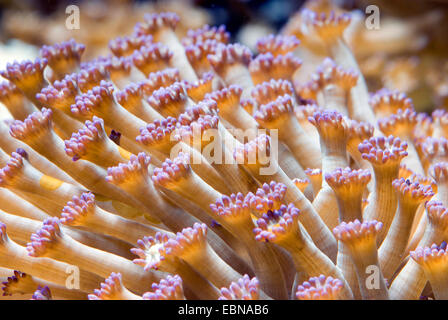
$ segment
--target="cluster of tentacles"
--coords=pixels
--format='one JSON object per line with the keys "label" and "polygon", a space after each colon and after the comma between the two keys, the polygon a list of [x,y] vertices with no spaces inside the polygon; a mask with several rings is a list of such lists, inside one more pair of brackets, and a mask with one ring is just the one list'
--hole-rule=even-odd
{"label": "cluster of tentacles", "polygon": [[[15,272],[4,283],[3,295],[32,295],[33,299],[155,300],[160,299],[417,299],[424,296],[440,299],[448,298],[448,256],[446,248],[448,217],[448,113],[438,109],[431,116],[415,112],[411,99],[399,92],[384,90],[370,94],[354,57],[342,37],[351,15],[325,14],[304,9],[300,40],[292,35],[268,35],[257,42],[257,56],[240,43],[229,43],[230,36],[223,26],[190,30],[184,39],[179,39],[174,31],[180,18],[174,13],[147,14],[130,35],[109,41],[110,55],[81,63],[85,45],[70,41],[42,47],[38,60],[10,63],[0,74],[7,80],[0,85],[0,99],[15,120],[0,122],[0,265],[5,274]],[[298,52],[307,52],[308,38],[324,46],[328,57],[320,61],[299,58]]]}

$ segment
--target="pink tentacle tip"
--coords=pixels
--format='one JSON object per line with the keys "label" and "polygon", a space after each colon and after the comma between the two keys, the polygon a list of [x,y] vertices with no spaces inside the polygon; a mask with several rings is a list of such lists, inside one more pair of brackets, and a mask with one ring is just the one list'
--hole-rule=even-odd
{"label": "pink tentacle tip", "polygon": [[24,166],[24,158],[21,154],[14,152],[13,151],[10,158],[4,167],[0,169],[0,186],[6,186],[13,183],[14,179],[20,174]]}
{"label": "pink tentacle tip", "polygon": [[241,192],[236,194],[232,194],[228,196],[224,195],[216,200],[215,203],[209,205],[211,209],[215,214],[224,218],[224,219],[229,218],[246,218],[250,216],[250,212],[249,203],[245,201],[245,197]]}
{"label": "pink tentacle tip", "polygon": [[190,154],[181,152],[172,160],[167,158],[162,164],[162,168],[155,168],[154,173],[152,177],[153,182],[158,185],[168,188],[171,186],[175,186],[180,180],[188,177],[191,172],[190,161]]}
{"label": "pink tentacle tip", "polygon": [[259,300],[259,280],[255,277],[251,279],[246,273],[245,275],[236,282],[232,282],[228,288],[221,288],[221,295],[218,300]]}
{"label": "pink tentacle tip", "polygon": [[82,128],[77,132],[73,133],[70,139],[64,141],[66,154],[71,157],[73,161],[77,161],[89,153],[89,147],[96,143],[103,141],[108,138],[106,133],[104,129],[104,121],[100,118],[93,116],[92,121],[87,120]]}
{"label": "pink tentacle tip", "polygon": [[52,217],[44,220],[41,228],[31,235],[31,242],[27,243],[27,250],[29,255],[34,257],[38,257],[45,256],[50,248],[54,246],[63,236],[60,226],[60,220],[56,217]]}
{"label": "pink tentacle tip", "polygon": [[167,117],[166,119],[160,120],[156,120],[152,123],[151,123],[140,129],[140,135],[136,137],[136,141],[145,145],[152,145],[163,142],[169,142],[165,140],[174,141],[171,139],[177,140],[175,136],[172,135],[178,127],[178,122],[176,118],[172,117]]}
{"label": "pink tentacle tip", "polygon": [[119,300],[122,290],[124,289],[122,281],[122,277],[121,273],[112,272],[109,277],[105,279],[105,281],[100,284],[100,289],[95,289],[93,293],[88,295],[88,300]]}
{"label": "pink tentacle tip", "polygon": [[137,176],[146,178],[148,174],[148,167],[151,162],[151,157],[145,153],[142,152],[137,155],[131,155],[130,160],[126,163],[121,163],[117,166],[108,168],[107,173],[106,180],[111,183],[118,184],[124,183],[133,180]]}
{"label": "pink tentacle tip", "polygon": [[236,85],[229,85],[231,86],[213,92],[205,95],[205,99],[208,99],[216,102],[220,109],[224,109],[224,111],[231,110],[239,107],[240,98],[243,90],[240,86]]}
{"label": "pink tentacle tip", "polygon": [[314,125],[319,132],[320,136],[333,139],[338,136],[347,136],[347,119],[343,115],[338,112],[334,110],[322,110],[320,111],[316,111],[312,116],[308,118],[309,122]]}
{"label": "pink tentacle tip", "polygon": [[268,53],[260,54],[254,59],[250,62],[249,66],[249,70],[252,77],[255,83],[261,83],[265,81],[269,81],[271,79],[290,79],[296,70],[301,67],[302,63],[300,59],[296,57],[290,52],[283,55],[279,55],[275,56],[269,52]]}
{"label": "pink tentacle tip", "polygon": [[241,64],[245,66],[248,66],[252,58],[252,54],[250,49],[240,44],[229,44],[227,45],[219,43],[216,48],[216,52],[207,56],[209,62],[217,73],[226,72],[226,68],[230,67],[232,65]]}
{"label": "pink tentacle tip", "polygon": [[20,140],[24,140],[29,137],[33,137],[37,136],[42,133],[47,131],[52,128],[52,113],[51,109],[43,108],[39,111],[37,111],[28,116],[24,121],[16,120],[10,125],[10,135],[15,138]]}
{"label": "pink tentacle tip", "polygon": [[147,75],[153,72],[161,71],[164,67],[168,67],[169,62],[173,56],[173,52],[166,46],[161,43],[152,43],[142,47],[134,52],[130,57],[134,65]]}
{"label": "pink tentacle tip", "polygon": [[175,83],[181,81],[179,71],[174,68],[167,68],[163,70],[150,73],[146,79],[138,83],[141,88],[146,96],[151,96],[153,92],[162,87],[167,87]]}
{"label": "pink tentacle tip", "polygon": [[367,160],[375,165],[380,165],[388,163],[393,164],[398,164],[402,159],[408,155],[407,150],[406,152],[408,146],[407,143],[393,136],[386,137],[373,137],[368,140],[364,140],[363,142],[359,144],[358,149],[361,153],[363,159]]}
{"label": "pink tentacle tip", "polygon": [[115,97],[118,103],[126,108],[128,105],[132,106],[138,103],[143,97],[143,88],[135,83],[131,83],[122,90],[118,91],[115,93]]}
{"label": "pink tentacle tip", "polygon": [[266,212],[280,209],[280,208],[284,201],[287,189],[286,185],[272,181],[268,184],[264,183],[261,188],[258,188],[255,194],[249,192],[246,196],[244,200],[250,207],[251,210],[261,215]]}
{"label": "pink tentacle tip", "polygon": [[435,243],[430,246],[423,247],[419,247],[412,251],[410,253],[411,258],[424,267],[428,268],[428,266],[430,270],[435,270],[439,269],[444,271],[441,272],[446,272],[447,265],[448,261],[448,255],[447,244],[444,240],[440,245],[436,245]]}
{"label": "pink tentacle tip", "polygon": [[445,182],[448,177],[448,162],[440,162],[433,164],[429,169],[429,175],[436,180],[437,183],[441,183]]}
{"label": "pink tentacle tip", "polygon": [[396,113],[384,118],[378,120],[378,124],[381,131],[386,134],[394,134],[399,135],[403,134],[407,137],[411,137],[411,135],[417,122],[417,113],[411,109],[407,109],[403,110],[399,108]]}
{"label": "pink tentacle tip", "polygon": [[134,34],[138,36],[150,34],[154,33],[158,31],[163,28],[168,28],[174,30],[180,20],[179,16],[175,13],[171,12],[163,12],[159,13],[145,14],[144,17],[144,21],[137,23],[134,29]]}
{"label": "pink tentacle tip", "polygon": [[237,146],[234,150],[234,157],[238,163],[243,164],[254,164],[261,161],[261,162],[265,163],[266,157],[270,157],[271,145],[271,137],[265,134],[261,134],[254,139],[245,144],[241,146]]}
{"label": "pink tentacle tip", "polygon": [[100,84],[94,87],[86,93],[78,96],[75,99],[75,104],[71,105],[71,112],[75,115],[85,117],[89,117],[93,116],[95,112],[111,112],[110,108],[113,104],[114,100],[113,91],[114,91],[113,84],[107,81],[101,80]]}
{"label": "pink tentacle tip", "polygon": [[347,127],[348,143],[349,143],[366,140],[371,138],[373,136],[374,132],[374,127],[372,124],[365,122],[359,122],[355,120],[348,120],[347,123]]}
{"label": "pink tentacle tip", "polygon": [[296,296],[297,300],[331,300],[335,299],[344,286],[342,281],[336,278],[321,275],[318,277],[312,277],[297,287]]}
{"label": "pink tentacle tip", "polygon": [[167,240],[165,244],[166,253],[177,256],[192,255],[196,253],[204,250],[207,244],[207,235],[208,227],[204,224],[196,223],[191,227],[182,229],[182,231],[177,233],[175,238]]}
{"label": "pink tentacle tip", "polygon": [[367,170],[363,170],[361,169],[357,170],[353,170],[348,167],[343,169],[342,168],[338,168],[331,172],[325,174],[325,179],[330,186],[335,190],[353,191],[357,190],[362,192],[367,185],[371,179],[371,173]]}
{"label": "pink tentacle tip", "polygon": [[349,14],[345,13],[338,15],[332,10],[329,14],[323,13],[318,13],[305,8],[302,12],[302,16],[305,24],[312,27],[322,38],[326,38],[342,36],[342,34],[347,26],[350,24],[351,18]]}
{"label": "pink tentacle tip", "polygon": [[288,80],[282,79],[275,80],[274,78],[270,80],[257,85],[252,89],[251,94],[252,98],[256,100],[260,104],[266,104],[272,101],[276,100],[277,97],[283,96],[287,95],[292,97],[294,94],[292,83]]}
{"label": "pink tentacle tip", "polygon": [[144,237],[137,241],[137,247],[130,249],[132,253],[138,256],[138,258],[133,260],[133,263],[144,267],[144,270],[147,271],[153,269],[158,269],[169,256],[169,252],[164,245],[169,241],[168,235],[159,232],[153,237]]}
{"label": "pink tentacle tip", "polygon": [[48,60],[44,58],[43,59],[37,58],[34,62],[27,60],[20,62],[15,61],[12,63],[7,63],[6,70],[0,71],[0,75],[7,79],[16,85],[20,88],[25,90],[41,83],[44,81],[43,72],[48,63]]}
{"label": "pink tentacle tip", "polygon": [[230,38],[230,34],[226,30],[225,25],[221,25],[217,27],[215,26],[212,27],[206,24],[202,27],[194,30],[191,29],[187,31],[187,35],[182,41],[182,45],[186,46],[194,44],[203,43],[209,40],[215,41],[219,43],[227,44]]}
{"label": "pink tentacle tip", "polygon": [[153,92],[153,94],[146,101],[154,108],[161,111],[162,113],[165,112],[172,116],[176,116],[182,112],[188,100],[187,94],[182,84],[177,82],[168,87],[159,89]]}
{"label": "pink tentacle tip", "polygon": [[158,283],[152,283],[152,292],[146,292],[143,296],[143,300],[186,300],[184,295],[182,279],[178,274],[173,276],[169,275]]}
{"label": "pink tentacle tip", "polygon": [[207,39],[207,40],[199,42],[185,46],[185,53],[189,61],[194,67],[205,68],[209,67],[207,56],[210,54],[215,54],[217,46],[218,46],[219,42],[213,39]]}
{"label": "pink tentacle tip", "polygon": [[253,231],[255,235],[255,239],[258,241],[275,242],[280,241],[299,232],[298,225],[298,218],[300,211],[292,203],[287,206],[282,204],[278,210],[268,211],[261,216],[256,222],[257,227]]}
{"label": "pink tentacle tip", "polygon": [[39,285],[37,289],[33,294],[31,300],[53,300],[52,297],[50,289],[48,286],[43,286],[43,287]]}
{"label": "pink tentacle tip", "polygon": [[62,210],[61,216],[60,220],[61,224],[68,225],[76,225],[76,222],[84,218],[89,214],[94,213],[95,207],[95,197],[93,193],[89,192],[87,193],[83,193],[80,197],[76,196],[73,196],[72,200],[67,202],[66,206]]}
{"label": "pink tentacle tip", "polygon": [[256,43],[256,45],[258,52],[263,53],[271,52],[272,54],[279,55],[283,55],[296,49],[300,43],[299,39],[292,35],[291,36],[277,35],[271,34],[260,39]]}
{"label": "pink tentacle tip", "polygon": [[61,80],[56,80],[50,85],[42,89],[41,92],[36,94],[36,99],[42,103],[51,105],[52,107],[59,108],[65,107],[73,101],[78,94],[77,79],[74,73],[71,75],[67,75]]}
{"label": "pink tentacle tip", "polygon": [[293,114],[294,110],[293,101],[290,95],[285,95],[276,98],[275,101],[270,102],[266,104],[259,106],[258,110],[254,113],[254,117],[258,122],[263,124],[267,126],[269,122],[277,120],[282,119],[281,117],[286,117],[288,120],[289,115]]}
{"label": "pink tentacle tip", "polygon": [[17,293],[16,288],[17,284],[23,280],[31,280],[30,276],[24,273],[17,270],[14,270],[13,276],[7,277],[6,281],[2,282],[2,288],[3,296],[11,296],[16,293]]}
{"label": "pink tentacle tip", "polygon": [[192,122],[197,120],[202,115],[217,115],[219,110],[218,107],[217,102],[211,99],[206,99],[201,101],[195,105],[187,108],[184,113],[180,114],[178,118],[178,122],[183,125],[190,125]]}
{"label": "pink tentacle tip", "polygon": [[403,111],[407,109],[414,110],[414,106],[412,100],[408,98],[406,94],[398,91],[393,91],[383,88],[370,97],[369,103],[375,112],[380,116],[389,115],[395,113],[400,109]]}
{"label": "pink tentacle tip", "polygon": [[143,35],[141,36],[132,36],[118,37],[109,41],[108,46],[111,51],[115,56],[119,57],[128,56],[135,50],[137,50],[143,46],[153,43],[153,37],[150,35]]}
{"label": "pink tentacle tip", "polygon": [[448,228],[448,210],[441,201],[440,201],[433,200],[426,203],[427,215],[431,224],[436,227],[443,230],[447,230]]}
{"label": "pink tentacle tip", "polygon": [[338,226],[333,229],[333,233],[337,239],[345,243],[354,244],[361,242],[367,241],[375,244],[376,237],[379,232],[383,228],[383,223],[375,220],[361,222],[357,219],[349,223],[343,222]]}
{"label": "pink tentacle tip", "polygon": [[395,180],[391,183],[395,189],[400,197],[404,200],[411,201],[415,201],[419,203],[430,200],[434,194],[431,185],[424,185],[417,182],[412,182],[408,179],[400,178]]}

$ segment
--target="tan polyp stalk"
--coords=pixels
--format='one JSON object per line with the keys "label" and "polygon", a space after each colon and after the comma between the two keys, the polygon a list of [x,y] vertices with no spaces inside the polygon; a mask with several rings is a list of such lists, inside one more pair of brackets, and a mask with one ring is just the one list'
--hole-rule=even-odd
{"label": "tan polyp stalk", "polygon": [[442,257],[437,256],[433,257],[423,258],[421,259],[432,259],[439,259],[443,261],[424,261],[423,264],[424,265],[420,264],[424,270],[425,276],[429,281],[433,293],[436,300],[448,300],[448,267],[446,261],[446,252],[442,252]]}
{"label": "tan polyp stalk", "polygon": [[383,275],[381,271],[379,273],[379,288],[368,288],[367,285],[370,273],[366,272],[369,268],[376,267],[376,270],[381,270],[378,261],[378,254],[376,246],[376,241],[372,241],[372,243],[356,245],[357,244],[347,245],[358,277],[358,282],[363,300],[388,300],[389,296]]}
{"label": "tan polyp stalk", "polygon": [[[252,233],[250,237],[246,238],[242,231],[240,235],[245,238],[244,242],[247,248],[247,250],[251,259],[255,274],[260,282],[261,289],[269,296],[275,299],[287,299],[288,295],[286,282],[287,278],[284,274],[285,269],[282,269],[285,265],[282,260],[283,254],[278,252],[280,248],[276,248],[267,243],[261,243],[255,239]],[[248,232],[244,232],[248,235]]]}
{"label": "tan polyp stalk", "polygon": [[[59,261],[43,257],[30,257],[25,247],[19,245],[10,239],[9,239],[0,246],[0,265],[7,268],[15,270],[20,270],[25,273],[49,282],[66,287],[72,284],[69,276],[73,274],[74,267],[78,265],[72,265]],[[84,292],[90,292],[97,288],[103,279],[102,277],[84,270],[85,269],[79,268],[79,289]]]}
{"label": "tan polyp stalk", "polygon": [[114,186],[105,181],[106,172],[101,168],[85,160],[79,160],[74,162],[64,153],[64,142],[50,129],[38,138],[25,138],[26,142],[35,150],[57,165],[69,174],[75,179],[87,187],[93,192],[101,194],[125,203],[131,206],[135,206],[135,200]]}
{"label": "tan polyp stalk", "polygon": [[11,181],[7,181],[5,186],[13,191],[19,191],[28,194],[36,195],[46,199],[52,202],[62,209],[65,204],[75,195],[79,196],[86,191],[78,187],[46,175],[44,175],[28,163],[28,161],[22,158],[23,166],[17,174],[17,177],[12,177]]}
{"label": "tan polyp stalk", "polygon": [[369,104],[369,95],[367,86],[365,80],[353,54],[341,37],[338,37],[332,41],[331,40],[326,43],[328,49],[332,57],[338,66],[339,65],[345,69],[351,69],[357,72],[358,76],[358,80],[355,86],[350,89],[349,97],[348,112],[351,118],[361,121],[371,123],[376,125],[376,118]]}
{"label": "tan polyp stalk", "polygon": [[[181,277],[184,284],[187,289],[185,293],[188,298],[195,300],[217,300],[219,296],[219,291],[209,280],[205,278],[194,269],[187,263],[183,260],[175,256],[176,257],[170,257],[161,263],[158,267],[161,271],[170,273],[171,274],[177,274]],[[191,291],[194,297],[190,298],[187,290]]]}
{"label": "tan polyp stalk", "polygon": [[[126,257],[132,257],[132,254],[129,252],[131,245],[118,240],[106,237],[81,230],[65,228],[64,231],[75,239],[87,245],[107,251]],[[26,244],[33,232],[40,228],[42,224],[40,221],[22,217],[7,213],[0,210],[0,221],[3,221],[7,225],[9,235],[10,233],[11,238],[20,243]]]}
{"label": "tan polyp stalk", "polygon": [[[223,134],[229,138],[226,139],[228,144],[234,144],[238,143],[231,135],[227,136],[225,128],[219,126],[219,134],[214,136],[213,148],[221,148],[222,152],[222,158],[217,160],[220,162],[211,161],[213,167],[225,180],[227,184],[227,189],[234,193],[240,192],[245,194],[251,191],[254,191],[257,186],[256,181],[241,167],[237,163],[233,161],[233,156],[230,150],[226,145],[226,141],[223,141]],[[206,142],[202,142],[201,149],[202,154],[205,147],[210,144]],[[225,163],[227,159],[231,159],[229,163]],[[193,171],[197,172],[193,166],[192,167]]]}
{"label": "tan polyp stalk", "polygon": [[[356,191],[347,192],[341,191],[343,192],[335,192],[339,210],[339,222],[349,222],[357,219],[362,221],[362,192],[357,193]],[[360,299],[361,295],[356,272],[353,262],[350,256],[349,250],[346,245],[342,241],[338,241],[338,247],[337,266],[341,271],[352,290],[355,299]]]}
{"label": "tan polyp stalk", "polygon": [[75,216],[75,221],[67,223],[69,225],[82,226],[94,232],[111,236],[122,240],[132,244],[136,244],[138,240],[146,236],[153,236],[158,232],[166,233],[164,230],[145,224],[140,223],[132,220],[126,219],[122,217],[108,212],[96,206],[91,211],[84,216],[79,218],[79,222]]}
{"label": "tan polyp stalk", "polygon": [[[83,123],[79,121],[74,118],[69,116],[59,109],[55,108],[51,108],[52,112],[53,112],[52,119],[62,139],[66,139],[70,138],[72,133],[77,131],[83,127]],[[38,100],[34,99],[33,103],[40,109],[47,106]]]}
{"label": "tan polyp stalk", "polygon": [[36,220],[43,221],[45,218],[49,217],[47,213],[41,210],[26,200],[21,198],[20,196],[4,188],[0,188],[0,209],[8,213],[12,213],[15,215]]}
{"label": "tan polyp stalk", "polygon": [[137,102],[127,105],[123,105],[123,107],[135,116],[144,121],[148,123],[154,122],[156,120],[163,120],[164,118],[162,115],[153,108],[145,101],[143,99],[139,99]]}
{"label": "tan polyp stalk", "polygon": [[407,147],[408,156],[403,159],[402,163],[406,165],[406,167],[411,168],[413,172],[418,174],[425,175],[425,173],[421,162],[420,161],[419,157],[412,139],[408,139],[404,139],[408,144],[408,149]]}
{"label": "tan polyp stalk", "polygon": [[[414,138],[412,133],[417,124],[415,112],[411,112],[407,113],[409,110],[402,110],[400,109],[397,115],[398,120],[394,121],[395,119],[386,124],[384,130],[386,135],[392,134],[408,144],[407,150],[408,156],[402,159],[402,163],[408,168],[412,170],[415,174],[425,175],[425,171],[423,167],[416,149],[414,142]],[[406,118],[408,119],[403,121],[402,118]],[[406,123],[402,122],[406,121]]]}
{"label": "tan polyp stalk", "polygon": [[[254,118],[238,104],[239,105],[228,108],[225,107],[220,110],[220,117],[224,119],[237,129],[245,130],[254,130],[255,133],[259,125]],[[302,179],[306,177],[303,173],[303,169],[296,160],[292,157],[290,152],[283,143],[278,143],[279,151],[279,163],[281,168],[287,173],[290,178],[300,178]],[[235,139],[228,130],[222,130],[223,125],[219,122],[219,127],[223,140],[228,147],[235,147],[234,141]],[[240,141],[238,142],[244,143],[244,141]]]}
{"label": "tan polyp stalk", "polygon": [[[74,196],[80,196],[86,190],[77,186],[43,174],[29,164],[24,159],[25,165],[25,173],[19,174],[27,174],[26,178],[21,180],[13,180],[12,185],[7,187],[17,194],[43,210],[52,216],[59,216],[60,212],[67,202]],[[114,200],[106,200],[100,201],[98,198],[98,205],[103,208],[112,212],[126,217],[138,215],[141,215],[141,211],[139,211],[135,208]],[[0,195],[1,198],[5,190],[1,188]],[[32,214],[37,208],[30,208]],[[38,220],[43,220],[42,214]],[[12,201],[9,198],[8,202]],[[27,214],[25,217],[29,217]]]}
{"label": "tan polyp stalk", "polygon": [[57,300],[61,299],[68,300],[87,300],[87,293],[76,289],[68,289],[67,286],[62,286],[46,280],[40,279],[31,275],[25,274],[24,278],[20,277],[21,276],[17,277],[18,283],[13,285],[18,286],[23,293],[21,294],[33,294],[38,286],[42,287],[46,286],[49,287],[51,294],[53,300]]}
{"label": "tan polyp stalk", "polygon": [[[187,178],[180,181],[176,182],[176,186],[169,188],[171,189],[185,198],[191,201],[197,205],[203,210],[214,220],[221,224],[223,223],[222,218],[214,213],[210,208],[210,205],[223,195],[207,184],[193,171],[191,171]],[[239,239],[229,234],[224,240],[244,259],[246,251],[243,245]]]}
{"label": "tan polyp stalk", "polygon": [[[278,252],[280,248],[273,247],[270,243],[256,241],[253,232],[254,224],[249,216],[233,217],[228,217],[224,216],[222,219],[223,225],[235,235],[241,239],[246,248],[252,263],[255,275],[259,281],[261,290],[265,292],[269,296],[275,299],[287,299],[288,295],[286,281],[285,283],[286,278],[282,269],[285,265],[280,263],[283,256],[283,254]],[[245,213],[239,213],[242,215]]]}
{"label": "tan polyp stalk", "polygon": [[[120,105],[116,103],[112,103],[109,110],[102,110],[98,113],[98,117],[103,118],[106,125],[119,131],[123,135],[131,139],[135,139],[140,133],[140,128],[144,127],[146,123],[141,119],[137,117],[128,111]],[[92,111],[96,114],[95,110]]]}
{"label": "tan polyp stalk", "polygon": [[315,246],[316,245],[302,235],[302,230],[300,233],[291,237],[283,239],[277,244],[286,249],[290,253],[296,267],[298,273],[302,272],[306,273],[307,278],[318,276],[323,274],[331,277],[340,279],[345,284],[341,294],[346,299],[353,299],[353,294],[348,284],[345,280],[341,272],[327,256]]}
{"label": "tan polyp stalk", "polygon": [[206,279],[208,279],[216,288],[220,288],[226,286],[230,283],[238,280],[242,276],[223,261],[210,246],[205,239],[205,244],[203,248],[193,250],[200,251],[192,253],[188,252],[184,254],[180,253],[178,256],[184,260]]}
{"label": "tan polyp stalk", "polygon": [[327,227],[331,229],[338,225],[338,215],[336,210],[337,206],[337,200],[333,190],[324,182],[322,186],[318,192],[316,197],[313,199],[312,204],[316,211],[319,215]]}
{"label": "tan polyp stalk", "polygon": [[[119,185],[119,187],[128,192],[141,202],[148,210],[173,232],[181,231],[184,228],[190,227],[199,221],[195,217],[171,203],[163,199],[161,195],[155,188],[151,181],[142,177],[133,182],[126,182]],[[213,248],[220,256],[224,260],[236,270],[242,274],[251,273],[250,268],[229,246],[221,237],[211,230],[208,231],[208,240]],[[192,209],[190,213],[196,213]]]}
{"label": "tan polyp stalk", "polygon": [[139,266],[135,265],[132,261],[117,255],[87,246],[75,240],[66,234],[62,234],[51,247],[46,249],[46,255],[54,259],[74,265],[105,278],[109,276],[111,272],[119,272],[122,274],[123,282],[128,288],[138,294],[142,294],[147,291],[149,286],[154,282],[158,282],[163,278],[163,274],[157,271],[148,271],[144,272]]}
{"label": "tan polyp stalk", "polygon": [[[121,135],[119,144],[123,149],[128,151],[134,154],[137,154],[145,150],[142,147],[134,138],[130,138],[126,136],[122,135]],[[113,129],[105,124],[105,130],[109,137]]]}
{"label": "tan polyp stalk", "polygon": [[27,152],[30,163],[35,167],[45,174],[76,185],[80,186],[81,185],[55,164],[40,154],[25,143],[11,137],[9,133],[9,128],[4,121],[0,121],[0,146],[6,153],[10,154],[20,148],[24,149]]}
{"label": "tan polyp stalk", "polygon": [[170,60],[170,64],[175,68],[179,70],[180,77],[184,80],[191,82],[198,81],[198,77],[190,64],[185,54],[185,49],[179,41],[176,35],[173,30],[167,27],[162,27],[154,36],[157,41],[159,41],[167,46],[173,54],[172,58]]}
{"label": "tan polyp stalk", "polygon": [[[347,158],[346,143],[346,133],[341,137],[339,132],[334,131],[334,135],[327,133],[320,134],[320,142],[322,153],[322,175],[329,173],[338,168],[345,168],[349,166]],[[335,211],[335,205],[337,205],[337,200],[334,191],[329,186],[327,182],[323,179],[321,188],[313,202],[313,206],[327,226],[331,229],[335,227],[338,223],[338,216]],[[329,130],[325,128],[321,129],[325,131]]]}
{"label": "tan polyp stalk", "polygon": [[313,144],[309,137],[299,124],[295,116],[292,115],[285,121],[280,123],[278,128],[279,132],[279,139],[287,145],[289,149],[300,164],[302,168],[320,168],[322,164],[321,152],[317,145]]}
{"label": "tan polyp stalk", "polygon": [[[10,113],[14,119],[20,120],[24,120],[28,115],[39,110],[35,106],[26,99],[18,89],[4,89],[9,92],[2,93],[2,96],[5,95],[5,97],[0,98],[2,102],[7,108]],[[13,92],[16,91],[18,92]]]}
{"label": "tan polyp stalk", "polygon": [[312,204],[287,176],[281,168],[277,168],[276,172],[271,175],[260,175],[259,172],[260,166],[244,165],[251,173],[255,177],[262,183],[269,183],[270,181],[274,181],[285,184],[287,188],[285,199],[287,203],[293,203],[301,212],[299,218],[299,222],[303,224],[304,227],[318,248],[335,262],[337,254],[337,243],[329,228],[328,228],[315,210]]}
{"label": "tan polyp stalk", "polygon": [[49,215],[50,216],[59,216],[60,212],[60,205],[58,205],[51,201],[48,201],[46,198],[33,193],[23,192],[19,190],[15,190],[14,192],[19,196],[32,204]]}
{"label": "tan polyp stalk", "polygon": [[[295,158],[293,157],[291,153],[281,141],[278,145],[278,154],[279,152],[278,160],[281,168],[287,173],[288,177],[293,178],[300,178],[302,179],[306,177],[302,168]],[[243,121],[236,123],[234,119],[229,117],[228,118],[222,117],[226,120],[231,124],[244,131],[249,130],[253,130],[253,132],[256,132],[258,125],[255,119],[241,107],[239,107],[234,110],[242,110],[239,115]],[[236,138],[219,122],[219,131],[224,142],[224,143],[229,150],[233,150],[234,147],[240,143],[245,143],[237,138],[242,138],[237,136]],[[306,195],[310,197],[311,196],[308,191]]]}
{"label": "tan polyp stalk", "polygon": [[408,242],[413,221],[418,207],[421,204],[412,199],[405,199],[404,196],[398,196],[398,208],[392,223],[389,229],[389,231],[378,252],[379,257],[379,261],[383,274],[386,279],[391,279],[391,278],[398,267],[407,254],[405,251]]}
{"label": "tan polyp stalk", "polygon": [[[393,300],[415,300],[419,298],[427,282],[427,279],[421,266],[412,259],[409,259],[398,275],[396,276],[389,289],[390,297]],[[423,236],[418,245],[420,247],[430,246],[434,243],[441,243],[446,237],[443,230],[438,230],[437,226],[433,226],[430,221],[428,222]]]}
{"label": "tan polyp stalk", "polygon": [[122,162],[128,162],[131,154],[129,151],[128,151],[112,142],[109,138],[103,140],[105,141],[89,142],[97,145],[91,148],[97,149],[92,152],[89,150],[89,146],[87,146],[86,154],[82,155],[80,159],[86,160],[91,162],[98,166],[106,169],[109,167],[115,166]]}
{"label": "tan polyp stalk", "polygon": [[393,220],[398,204],[398,199],[395,190],[392,185],[392,183],[398,176],[399,164],[387,164],[380,165],[372,164],[375,179],[373,192],[368,197],[369,202],[363,213],[363,220],[376,220],[383,223],[383,227],[379,232],[377,238],[378,247],[382,243],[388,232]]}
{"label": "tan polyp stalk", "polygon": [[[310,181],[312,186],[313,192],[313,199],[315,199],[319,193],[322,187],[322,171],[321,169],[311,168],[306,168],[308,169],[304,172],[307,174],[307,177]],[[313,174],[313,171],[317,172],[317,174]]]}
{"label": "tan polyp stalk", "polygon": [[370,163],[366,160],[362,158],[361,154],[358,150],[358,145],[363,141],[361,140],[360,140],[355,143],[354,142],[350,143],[350,139],[347,145],[347,151],[356,164],[360,169],[369,170],[371,169]]}
{"label": "tan polyp stalk", "polygon": [[152,155],[157,156],[157,153],[159,153],[159,159],[162,163],[166,158],[170,158],[172,156],[172,152],[175,148],[182,151],[190,154],[190,164],[193,170],[203,179],[209,184],[218,190],[222,192],[228,192],[229,188],[227,184],[224,180],[220,175],[203,155],[194,148],[180,140],[178,143],[173,142],[157,144],[153,145],[143,146],[145,150],[148,150]]}
{"label": "tan polyp stalk", "polygon": [[[408,243],[406,247],[405,252],[409,252],[416,249],[418,244],[422,238],[425,232],[427,223],[428,223],[426,214],[425,213],[426,211],[423,204],[418,209],[414,219],[413,225],[411,229],[410,237]],[[420,220],[416,222],[417,216],[421,216]],[[437,194],[433,199],[436,200],[436,199]]]}
{"label": "tan polyp stalk", "polygon": [[350,90],[345,89],[335,84],[330,83],[326,85],[322,90],[325,102],[324,107],[329,110],[335,110],[345,116],[348,116],[347,103]]}
{"label": "tan polyp stalk", "polygon": [[243,90],[241,95],[241,99],[246,99],[250,98],[250,92],[254,86],[250,73],[248,69],[244,64],[237,63],[225,67],[222,73],[219,74],[224,81],[228,85],[232,85],[232,84],[240,86]]}

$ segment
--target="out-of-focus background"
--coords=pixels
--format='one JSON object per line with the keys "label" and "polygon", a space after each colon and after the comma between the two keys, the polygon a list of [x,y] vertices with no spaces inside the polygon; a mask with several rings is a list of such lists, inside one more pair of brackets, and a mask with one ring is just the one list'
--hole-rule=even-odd
{"label": "out-of-focus background", "polygon": [[[237,41],[246,45],[256,53],[254,44],[260,37],[273,33],[295,34],[302,41],[300,29],[297,25],[300,20],[299,10],[304,7],[319,11],[353,12],[352,23],[346,35],[346,40],[352,49],[368,82],[369,89],[373,92],[383,87],[400,90],[408,94],[413,100],[417,110],[430,112],[433,108],[448,108],[448,0],[385,0],[381,1],[359,0],[269,0],[265,1],[245,0],[177,0],[155,1],[105,0],[71,0],[0,0],[0,70],[10,61],[37,57],[40,46],[74,38],[78,42],[85,44],[87,49],[83,57],[84,60],[109,53],[107,43],[112,38],[131,34],[136,23],[143,20],[143,15],[148,12],[173,11],[180,16],[181,22],[176,31],[181,38],[190,30],[206,24],[217,25],[225,24],[232,37],[232,42]],[[368,5],[376,5],[380,11],[380,30],[369,30],[365,27],[366,9]],[[66,26],[66,7],[76,5],[80,10],[80,30],[69,30]]]}

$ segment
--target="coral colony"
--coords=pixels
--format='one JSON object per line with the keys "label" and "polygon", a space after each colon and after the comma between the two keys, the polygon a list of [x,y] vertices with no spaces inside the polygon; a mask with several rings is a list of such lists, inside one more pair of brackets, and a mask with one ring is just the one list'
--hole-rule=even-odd
{"label": "coral colony", "polygon": [[[448,113],[439,109],[430,116],[416,111],[411,99],[397,91],[384,89],[370,94],[363,74],[343,36],[351,21],[350,13],[323,13],[303,8],[280,34],[263,36],[256,44],[257,55],[244,45],[229,42],[230,36],[224,26],[190,30],[182,40],[175,32],[180,17],[170,12],[146,14],[132,34],[109,40],[109,55],[83,60],[85,46],[72,40],[42,47],[37,60],[10,63],[0,74],[6,79],[0,86],[0,98],[15,120],[0,122],[0,266],[14,274],[3,283],[3,295],[17,298],[29,294],[34,299],[151,300],[212,299],[232,300],[285,299],[313,300],[338,299],[418,299],[423,296],[448,300],[448,208]],[[316,42],[326,55],[312,55]]]}

